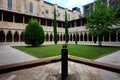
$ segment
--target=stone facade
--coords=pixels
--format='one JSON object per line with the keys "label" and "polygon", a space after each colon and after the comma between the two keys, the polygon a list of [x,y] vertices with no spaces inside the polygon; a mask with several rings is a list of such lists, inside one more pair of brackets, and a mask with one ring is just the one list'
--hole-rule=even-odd
{"label": "stone facade", "polygon": [[[37,19],[42,26],[45,32],[46,37],[46,41],[48,41],[52,42],[54,38],[52,37],[54,36],[53,29],[54,11],[54,7],[56,8],[57,14],[57,27],[59,41],[64,41],[65,39],[64,18],[65,20],[65,11],[67,11],[69,24],[69,41],[75,41],[75,34],[77,31],[78,35],[78,41],[86,42],[85,41],[93,42],[93,36],[90,35],[88,31],[85,27],[84,25],[86,22],[85,18],[81,18],[81,12],[75,10],[73,11],[62,7],[55,4],[49,3],[43,0],[0,0],[0,43],[17,42],[23,42],[23,34],[26,26],[30,19]],[[108,36],[104,36],[103,39],[104,42],[119,42],[120,40],[120,33],[115,33],[117,34],[108,34]]]}

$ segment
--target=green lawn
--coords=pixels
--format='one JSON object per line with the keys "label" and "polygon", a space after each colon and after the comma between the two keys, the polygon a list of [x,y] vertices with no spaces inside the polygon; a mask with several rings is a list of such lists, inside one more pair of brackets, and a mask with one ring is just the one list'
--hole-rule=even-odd
{"label": "green lawn", "polygon": [[[82,57],[90,59],[94,59],[100,57],[104,55],[109,54],[118,50],[120,50],[120,47],[111,47],[105,46],[101,47],[95,46],[85,45],[81,45],[69,44],[68,47],[69,55],[78,56],[78,57]],[[61,54],[61,51],[62,45],[44,45],[40,47],[36,47],[32,48],[34,47],[22,46],[12,46],[15,48],[30,54],[39,58],[44,58],[49,57],[56,56]]]}

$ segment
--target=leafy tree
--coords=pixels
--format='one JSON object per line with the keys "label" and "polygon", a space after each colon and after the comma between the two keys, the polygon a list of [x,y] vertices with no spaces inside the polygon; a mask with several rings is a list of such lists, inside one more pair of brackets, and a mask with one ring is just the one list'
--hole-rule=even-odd
{"label": "leafy tree", "polygon": [[89,9],[89,13],[85,14],[87,21],[86,28],[88,28],[90,33],[95,37],[98,37],[99,38],[98,42],[100,47],[102,44],[102,36],[103,36],[108,33],[111,33],[112,32],[114,27],[113,26],[113,25],[117,25],[120,21],[119,17],[118,16],[118,10],[116,8],[117,4],[112,5],[108,5],[106,1],[105,3],[106,0],[96,0],[94,6],[91,6]]}
{"label": "leafy tree", "polygon": [[35,20],[31,19],[26,27],[25,32],[25,43],[33,46],[33,47],[37,46],[41,44],[43,44],[43,43],[45,39],[45,34],[42,27],[39,25],[38,21],[34,19]]}
{"label": "leafy tree", "polygon": [[56,21],[57,23],[56,18],[56,9],[54,7],[54,43],[57,44],[58,40],[57,32],[57,28]]}
{"label": "leafy tree", "polygon": [[65,10],[65,40],[67,44],[69,40],[68,29],[68,23],[67,16],[67,12]]}

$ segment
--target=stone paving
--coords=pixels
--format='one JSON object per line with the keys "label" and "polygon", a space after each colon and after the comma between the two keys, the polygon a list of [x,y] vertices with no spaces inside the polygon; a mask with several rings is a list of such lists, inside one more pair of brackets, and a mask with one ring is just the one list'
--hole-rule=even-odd
{"label": "stone paving", "polygon": [[120,67],[120,51],[116,51],[118,52],[115,52],[111,54],[105,56],[97,59],[95,61],[101,62],[108,63],[116,65],[119,65]]}
{"label": "stone paving", "polygon": [[29,61],[36,60],[38,60],[38,58],[32,56],[20,51],[13,48],[9,46],[0,46],[0,65],[3,65],[16,63]]}
{"label": "stone paving", "polygon": [[[61,65],[60,67],[61,62],[58,62],[54,63],[41,66],[31,68],[25,69],[20,70],[7,73],[1,74],[0,76],[0,80],[61,80]],[[69,75],[67,80],[120,80],[120,74],[108,71],[101,69],[96,68],[81,64],[69,61],[69,68],[68,68],[69,70],[68,71]]]}

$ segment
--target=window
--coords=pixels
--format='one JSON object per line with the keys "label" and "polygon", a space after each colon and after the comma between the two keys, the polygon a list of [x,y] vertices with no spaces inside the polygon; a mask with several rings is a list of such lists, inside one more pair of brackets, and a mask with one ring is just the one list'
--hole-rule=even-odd
{"label": "window", "polygon": [[50,13],[48,12],[50,11],[46,10],[46,14]]}
{"label": "window", "polygon": [[34,3],[30,2],[30,12],[33,12],[33,4]]}
{"label": "window", "polygon": [[8,0],[8,9],[11,9],[12,7],[12,0]]}

